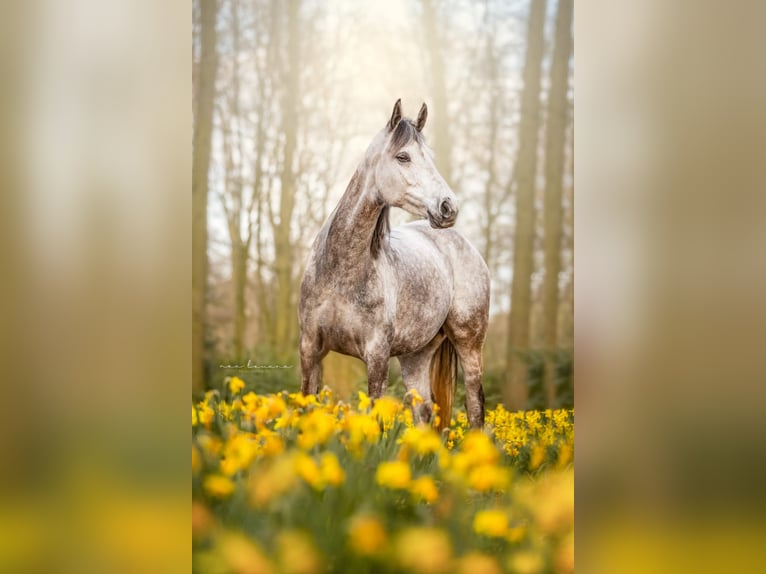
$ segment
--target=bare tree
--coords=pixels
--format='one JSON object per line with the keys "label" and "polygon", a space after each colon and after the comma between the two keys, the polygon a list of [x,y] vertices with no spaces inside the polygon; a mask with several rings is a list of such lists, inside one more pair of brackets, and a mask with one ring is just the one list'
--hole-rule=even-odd
{"label": "bare tree", "polygon": [[294,167],[298,130],[298,103],[300,71],[301,36],[299,32],[299,16],[300,0],[287,0],[286,27],[287,55],[280,68],[284,70],[284,83],[281,130],[284,135],[280,184],[279,219],[275,228],[275,263],[277,296],[275,333],[276,339],[276,352],[282,356],[288,354],[291,346],[291,336],[294,329],[295,316],[292,312],[293,275],[294,255],[290,236],[295,203],[296,187]]}
{"label": "bare tree", "polygon": [[204,343],[206,319],[205,310],[208,265],[207,254],[207,214],[208,174],[210,162],[217,59],[216,48],[216,19],[217,11],[216,0],[200,0],[200,54],[198,92],[195,102],[196,108],[193,138],[192,227],[192,388],[198,390],[204,388]]}
{"label": "bare tree", "polygon": [[239,0],[231,0],[229,6],[231,41],[231,68],[228,77],[228,87],[220,107],[221,128],[224,162],[223,188],[219,193],[226,220],[231,248],[231,268],[233,299],[233,334],[232,339],[233,357],[238,360],[244,358],[243,350],[246,312],[245,289],[248,275],[249,251],[252,235],[252,215],[254,199],[253,193],[246,194],[243,170],[244,162],[243,136],[244,132],[241,105],[241,72],[239,62],[241,52],[240,11]]}
{"label": "bare tree", "polygon": [[422,19],[426,42],[428,69],[430,73],[430,89],[433,102],[431,106],[434,119],[432,126],[435,141],[434,146],[435,160],[440,173],[448,184],[452,186],[452,169],[451,162],[452,144],[449,131],[449,116],[447,106],[447,88],[445,76],[444,51],[444,44],[440,33],[441,27],[440,17],[433,0],[422,0]]}
{"label": "bare tree", "polygon": [[524,86],[521,98],[521,115],[519,129],[519,151],[512,180],[516,195],[513,280],[511,290],[511,310],[509,316],[509,329],[506,359],[508,366],[508,378],[504,393],[505,402],[513,409],[524,409],[527,401],[526,368],[522,353],[528,349],[531,299],[531,277],[534,263],[533,259],[535,212],[534,202],[538,147],[541,66],[544,49],[544,29],[546,0],[531,0],[528,25],[526,54],[523,75]]}
{"label": "bare tree", "polygon": [[569,64],[572,42],[571,35],[573,0],[558,0],[555,39],[550,75],[551,79],[546,120],[545,156],[544,247],[545,272],[543,287],[543,331],[547,354],[545,379],[548,405],[553,407],[555,399],[555,360],[554,351],[558,344],[559,274],[561,267],[562,231],[562,184],[565,158],[564,151],[566,140],[568,107],[567,94],[569,75]]}

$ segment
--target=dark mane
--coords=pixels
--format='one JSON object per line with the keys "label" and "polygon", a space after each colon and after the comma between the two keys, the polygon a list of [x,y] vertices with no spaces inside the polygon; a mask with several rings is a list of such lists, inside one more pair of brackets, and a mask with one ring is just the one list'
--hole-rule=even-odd
{"label": "dark mane", "polygon": [[382,209],[379,215],[373,234],[371,245],[371,253],[373,258],[377,257],[381,250],[390,230],[389,217],[389,211],[390,207],[386,204]]}
{"label": "dark mane", "polygon": [[418,142],[423,142],[423,136],[417,129],[414,123],[408,118],[403,118],[397,125],[391,137],[391,148],[393,153],[395,153],[410,142],[414,140]]}

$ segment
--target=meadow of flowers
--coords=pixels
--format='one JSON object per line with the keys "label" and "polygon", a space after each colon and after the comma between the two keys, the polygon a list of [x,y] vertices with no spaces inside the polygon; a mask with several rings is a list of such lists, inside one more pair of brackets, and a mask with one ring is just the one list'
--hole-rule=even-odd
{"label": "meadow of flowers", "polygon": [[193,563],[195,572],[251,574],[309,574],[322,572],[460,574],[574,572],[573,410],[554,410],[511,413],[500,406],[487,412],[484,431],[470,430],[464,412],[458,412],[440,435],[432,426],[413,424],[411,406],[422,399],[409,393],[403,402],[387,396],[373,402],[363,393],[351,405],[335,399],[327,387],[317,397],[286,393],[260,395],[244,391],[244,383],[234,376],[222,392],[212,391],[192,407]]}

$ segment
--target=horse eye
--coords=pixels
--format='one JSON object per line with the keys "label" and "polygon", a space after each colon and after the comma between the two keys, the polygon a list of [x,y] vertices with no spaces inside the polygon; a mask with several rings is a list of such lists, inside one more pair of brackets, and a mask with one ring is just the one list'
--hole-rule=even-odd
{"label": "horse eye", "polygon": [[401,153],[396,156],[396,158],[399,162],[404,163],[410,162],[410,158],[409,154],[405,153]]}

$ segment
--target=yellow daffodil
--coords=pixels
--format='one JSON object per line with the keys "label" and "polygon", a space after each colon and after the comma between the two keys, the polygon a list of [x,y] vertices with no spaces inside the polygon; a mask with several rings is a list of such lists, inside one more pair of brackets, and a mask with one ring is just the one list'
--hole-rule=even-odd
{"label": "yellow daffodil", "polygon": [[392,428],[397,414],[402,410],[403,406],[397,399],[389,396],[385,396],[376,400],[371,413],[380,420],[385,430]]}
{"label": "yellow daffodil", "polygon": [[397,537],[395,544],[395,554],[397,562],[405,569],[422,574],[440,574],[448,572],[452,566],[452,545],[446,533],[439,529],[426,527],[414,527],[403,530]]}
{"label": "yellow daffodil", "polygon": [[297,473],[304,481],[317,490],[323,489],[322,473],[312,456],[302,453],[298,453],[295,458],[295,469]]}
{"label": "yellow daffodil", "polygon": [[327,485],[337,486],[343,483],[345,479],[345,472],[341,467],[337,458],[332,452],[326,452],[322,454],[320,461],[320,471],[322,479]]}
{"label": "yellow daffodil", "polygon": [[221,463],[221,468],[224,473],[230,476],[238,471],[247,468],[254,459],[257,453],[258,447],[255,435],[245,432],[235,432],[230,436],[223,449],[223,459]]}
{"label": "yellow daffodil", "polygon": [[418,500],[422,500],[429,504],[435,502],[438,498],[438,489],[432,477],[428,476],[422,476],[412,481],[409,489],[413,496]]}
{"label": "yellow daffodil", "polygon": [[333,395],[332,391],[328,386],[324,386],[319,394],[319,400],[323,402],[328,403],[332,401]]}
{"label": "yellow daffodil", "polygon": [[474,490],[481,492],[495,491],[497,492],[504,491],[508,486],[510,479],[508,469],[493,464],[479,465],[468,472],[467,485]]}
{"label": "yellow daffodil", "polygon": [[545,460],[547,450],[543,444],[538,443],[533,446],[530,454],[530,458],[528,466],[529,470],[532,471],[536,471]]}
{"label": "yellow daffodil", "polygon": [[334,434],[336,429],[336,422],[334,417],[330,414],[320,409],[317,409],[310,412],[302,418],[299,423],[299,428],[301,432],[298,438],[298,445],[307,451],[317,445],[325,444]]}
{"label": "yellow daffodil", "polygon": [[565,444],[560,447],[558,454],[558,458],[556,466],[559,470],[563,469],[571,462],[573,449],[571,444]]}
{"label": "yellow daffodil", "polygon": [[366,411],[370,408],[372,402],[370,398],[367,394],[362,391],[358,391],[359,402],[358,408],[359,412]]}
{"label": "yellow daffodil", "polygon": [[288,409],[280,416],[276,419],[273,427],[275,431],[276,430],[285,429],[293,427],[297,425],[300,419],[298,414],[294,410]]}
{"label": "yellow daffodil", "polygon": [[295,468],[298,475],[313,488],[321,491],[329,485],[333,486],[337,486],[343,483],[345,479],[345,472],[341,467],[337,458],[333,453],[327,452],[322,454],[319,464],[312,456],[306,454],[300,453],[295,456]]}
{"label": "yellow daffodil", "polygon": [[230,379],[228,384],[229,390],[232,395],[237,394],[243,390],[245,386],[245,382],[238,377],[235,376]]}
{"label": "yellow daffodil", "polygon": [[540,555],[530,551],[521,551],[512,554],[509,560],[509,567],[514,574],[537,574],[544,571],[544,560]]}
{"label": "yellow daffodil", "polygon": [[505,511],[497,509],[490,509],[477,512],[474,518],[473,525],[473,529],[477,534],[489,537],[505,537],[509,529],[509,520]]}
{"label": "yellow daffodil", "polygon": [[260,447],[259,454],[268,457],[280,454],[284,451],[285,445],[280,435],[272,431],[265,430],[259,433]]}
{"label": "yellow daffodil", "polygon": [[470,552],[459,559],[457,569],[457,574],[502,574],[502,570],[496,560],[490,556],[476,552]]}
{"label": "yellow daffodil", "polygon": [[233,415],[234,409],[232,405],[224,401],[221,401],[218,406],[218,411],[221,416],[224,420],[229,421],[233,420]]}
{"label": "yellow daffodil", "polygon": [[[213,421],[215,417],[215,412],[205,400],[197,405],[196,414],[198,421],[203,425],[209,430]],[[193,423],[194,421],[194,413],[193,415]]]}
{"label": "yellow daffodil", "polygon": [[376,481],[378,485],[394,489],[406,489],[410,485],[411,475],[410,465],[406,462],[398,461],[392,461],[390,462],[382,462],[378,467],[376,473]]}
{"label": "yellow daffodil", "polygon": [[261,468],[260,471],[251,475],[249,487],[250,500],[253,505],[258,508],[262,507],[281,495],[290,491],[294,486],[297,479],[294,462],[290,456],[284,456],[277,458],[273,463]]}
{"label": "yellow daffodil", "polygon": [[198,444],[206,454],[212,457],[218,457],[220,454],[223,447],[223,443],[219,437],[205,433],[197,436],[197,442]]}
{"label": "yellow daffodil", "polygon": [[443,447],[441,439],[434,429],[425,425],[411,427],[406,429],[399,442],[405,445],[417,454],[422,456],[439,452]]}
{"label": "yellow daffodil", "polygon": [[229,477],[220,475],[207,475],[203,481],[203,487],[209,496],[217,498],[225,498],[231,495],[235,489],[235,484]]}
{"label": "yellow daffodil", "polygon": [[349,545],[356,554],[364,556],[374,556],[382,554],[386,547],[387,543],[387,535],[384,526],[377,518],[370,516],[357,516],[350,522],[349,531]]}
{"label": "yellow daffodil", "polygon": [[235,533],[225,533],[218,542],[219,549],[227,570],[235,573],[252,574],[272,574],[276,571],[273,565],[258,546],[243,534]]}
{"label": "yellow daffodil", "polygon": [[479,430],[471,430],[465,437],[461,445],[461,451],[465,454],[472,465],[487,464],[493,464],[499,459],[499,453],[491,438]]}
{"label": "yellow daffodil", "polygon": [[412,407],[416,407],[424,402],[424,400],[421,396],[416,389],[410,389],[405,396],[409,401]]}
{"label": "yellow daffodil", "polygon": [[289,530],[278,533],[277,547],[282,574],[314,574],[324,570],[321,558],[308,534],[299,531]]}
{"label": "yellow daffodil", "polygon": [[373,443],[377,441],[380,436],[381,432],[379,423],[369,415],[352,413],[344,419],[343,426],[348,434],[347,448],[353,452],[361,454],[360,447],[365,443]]}

